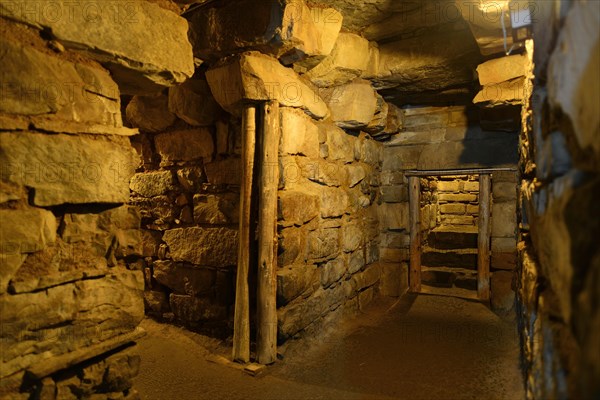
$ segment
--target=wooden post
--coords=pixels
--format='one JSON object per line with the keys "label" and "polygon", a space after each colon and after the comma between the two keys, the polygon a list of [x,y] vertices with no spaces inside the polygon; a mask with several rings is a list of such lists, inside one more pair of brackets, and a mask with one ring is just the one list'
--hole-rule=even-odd
{"label": "wooden post", "polygon": [[243,115],[242,148],[242,178],[240,192],[239,242],[237,267],[233,346],[233,360],[246,363],[250,361],[250,332],[249,309],[249,291],[248,282],[250,259],[250,237],[251,199],[253,180],[253,170],[255,154],[256,132],[256,107],[252,105],[246,105]]}
{"label": "wooden post", "polygon": [[258,258],[257,323],[257,361],[261,364],[270,364],[276,361],[277,355],[277,312],[276,308],[277,230],[277,211],[279,172],[279,165],[278,156],[280,136],[280,128],[279,105],[275,100],[264,103],[263,111],[264,121],[263,125],[264,129],[261,145],[259,201],[260,206],[258,228],[259,252]]}
{"label": "wooden post", "polygon": [[490,174],[481,174],[479,179],[480,183],[479,194],[479,213],[478,236],[478,272],[477,276],[478,296],[481,301],[488,301],[490,297],[490,230],[491,226],[490,221],[491,179]]}
{"label": "wooden post", "polygon": [[420,178],[417,176],[409,176],[409,203],[410,225],[410,273],[409,280],[411,292],[416,293],[420,292],[421,288],[421,232],[420,209]]}

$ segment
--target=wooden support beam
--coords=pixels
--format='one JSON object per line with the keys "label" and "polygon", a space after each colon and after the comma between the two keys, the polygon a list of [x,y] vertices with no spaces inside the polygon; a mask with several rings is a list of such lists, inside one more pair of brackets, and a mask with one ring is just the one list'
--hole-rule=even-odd
{"label": "wooden support beam", "polygon": [[488,174],[480,174],[479,202],[478,259],[478,271],[477,278],[478,296],[481,301],[488,301],[490,297],[490,236],[491,226],[490,222],[491,192],[491,176]]}
{"label": "wooden support beam", "polygon": [[233,360],[245,363],[250,362],[250,332],[249,309],[249,291],[248,282],[250,259],[251,196],[252,192],[256,136],[256,107],[252,105],[246,105],[243,115],[242,146],[242,179],[240,191],[239,245],[238,250],[234,326],[233,349]]}
{"label": "wooden support beam", "polygon": [[258,228],[259,252],[258,258],[257,323],[257,361],[261,364],[270,364],[276,361],[277,355],[277,319],[276,300],[277,238],[277,211],[279,172],[279,165],[278,156],[280,136],[280,127],[279,104],[275,100],[264,103],[262,115],[264,116],[263,131],[261,143],[259,202],[260,206]]}
{"label": "wooden support beam", "polygon": [[409,277],[410,291],[414,293],[417,293],[421,291],[421,249],[422,245],[421,234],[420,207],[420,178],[416,176],[411,176],[409,179],[409,203],[410,225],[410,273]]}

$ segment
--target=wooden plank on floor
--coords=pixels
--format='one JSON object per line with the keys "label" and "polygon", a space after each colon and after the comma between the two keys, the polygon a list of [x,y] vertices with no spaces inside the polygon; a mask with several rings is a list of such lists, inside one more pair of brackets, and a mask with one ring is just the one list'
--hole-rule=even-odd
{"label": "wooden plank on floor", "polygon": [[275,101],[264,102],[262,115],[264,116],[263,131],[261,146],[259,201],[260,206],[258,228],[259,252],[258,258],[257,325],[257,361],[261,364],[270,364],[276,361],[277,355],[277,321],[276,296],[277,282],[276,278],[277,260],[277,205],[278,199],[279,165],[278,157],[280,134],[279,102]]}
{"label": "wooden plank on floor", "polygon": [[242,177],[240,199],[239,240],[236,285],[233,349],[233,360],[245,363],[250,362],[250,337],[249,304],[249,293],[248,280],[250,260],[250,236],[251,200],[256,137],[256,107],[252,105],[246,105],[243,115],[242,160]]}
{"label": "wooden plank on floor", "polygon": [[412,175],[409,179],[409,203],[410,225],[410,270],[409,279],[410,291],[414,293],[420,292],[421,288],[421,249],[422,245],[421,234],[420,207],[420,178]]}
{"label": "wooden plank on floor", "polygon": [[490,219],[491,197],[491,176],[488,174],[480,174],[479,203],[478,250],[478,273],[477,278],[478,296],[481,301],[488,301],[490,297],[490,238],[491,228]]}

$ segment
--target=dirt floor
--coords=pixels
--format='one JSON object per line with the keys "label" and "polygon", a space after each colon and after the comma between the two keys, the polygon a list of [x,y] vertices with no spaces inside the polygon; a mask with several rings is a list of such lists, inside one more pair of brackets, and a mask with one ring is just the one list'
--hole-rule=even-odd
{"label": "dirt floor", "polygon": [[379,299],[363,315],[339,325],[339,329],[321,338],[292,343],[284,350],[284,359],[255,378],[238,369],[208,360],[224,350],[219,342],[181,329],[147,320],[142,324],[149,334],[138,343],[143,365],[134,385],[145,400],[250,399],[304,400],[309,399],[345,400],[424,399],[525,399],[519,363],[518,339],[515,324],[501,319],[480,303],[459,298],[427,295],[407,296],[397,302]]}

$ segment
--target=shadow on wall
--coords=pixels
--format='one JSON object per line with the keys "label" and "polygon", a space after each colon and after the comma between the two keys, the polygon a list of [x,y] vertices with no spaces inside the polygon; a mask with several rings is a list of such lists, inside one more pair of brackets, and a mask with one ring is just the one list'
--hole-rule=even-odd
{"label": "shadow on wall", "polygon": [[467,127],[457,127],[465,130],[461,139],[462,150],[457,162],[462,166],[485,167],[515,167],[518,162],[518,151],[520,106],[507,106],[509,107],[477,108],[465,112],[467,120]]}

